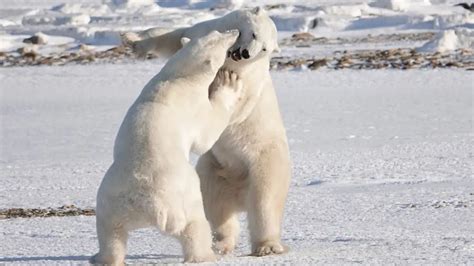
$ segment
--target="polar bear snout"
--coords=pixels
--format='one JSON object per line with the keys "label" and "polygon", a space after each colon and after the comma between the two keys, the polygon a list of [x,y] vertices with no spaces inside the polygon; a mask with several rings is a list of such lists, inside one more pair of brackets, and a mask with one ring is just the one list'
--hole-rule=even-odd
{"label": "polar bear snout", "polygon": [[242,59],[242,57],[240,51],[240,47],[239,47],[230,53],[230,57],[235,61],[238,61]]}
{"label": "polar bear snout", "polygon": [[241,54],[244,59],[246,59],[250,58],[250,55],[248,50],[247,49],[243,49]]}
{"label": "polar bear snout", "polygon": [[248,50],[249,49],[242,49],[242,52],[240,47],[233,51],[228,51],[227,57],[231,57],[234,61],[238,61],[242,59],[248,59],[250,58],[250,54]]}

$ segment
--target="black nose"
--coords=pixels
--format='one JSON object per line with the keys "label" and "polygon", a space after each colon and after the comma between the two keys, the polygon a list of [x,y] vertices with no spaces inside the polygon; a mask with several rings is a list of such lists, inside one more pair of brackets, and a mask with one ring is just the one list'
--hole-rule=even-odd
{"label": "black nose", "polygon": [[241,52],[243,58],[246,59],[248,59],[250,57],[249,53],[247,49],[242,50],[242,54]]}
{"label": "black nose", "polygon": [[238,61],[242,59],[241,58],[240,47],[238,48],[231,53],[231,57],[234,61]]}

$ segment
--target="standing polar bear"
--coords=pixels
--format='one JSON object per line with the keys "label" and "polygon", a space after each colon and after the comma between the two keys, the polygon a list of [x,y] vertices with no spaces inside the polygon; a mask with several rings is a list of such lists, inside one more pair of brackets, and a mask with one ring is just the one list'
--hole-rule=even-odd
{"label": "standing polar bear", "polygon": [[[236,74],[221,70],[217,73],[224,63],[228,49],[233,45],[239,35],[238,31],[221,34],[215,31],[198,40],[183,39],[187,44],[171,58],[159,73],[149,81],[127,113],[116,138],[114,149],[114,161],[104,177],[98,191],[96,211],[96,221],[100,250],[90,261],[94,264],[123,264],[125,256],[128,231],[139,228],[154,226],[165,232],[178,237],[182,246],[186,262],[211,261],[215,259],[212,249],[212,237],[210,228],[204,213],[199,178],[189,160],[190,151],[201,153],[208,151],[216,141],[228,124],[232,111],[238,100],[242,86]],[[207,94],[210,85],[213,89],[211,95]]]}
{"label": "standing polar bear", "polygon": [[235,28],[240,31],[240,36],[228,54],[224,67],[237,73],[242,80],[243,86],[241,100],[237,105],[231,118],[231,122],[212,149],[199,159],[196,169],[201,180],[201,188],[206,216],[210,222],[215,236],[215,247],[222,253],[232,252],[235,247],[239,232],[237,214],[242,211],[247,211],[252,249],[253,254],[259,256],[282,253],[286,250],[280,240],[282,217],[290,180],[290,159],[286,135],[269,71],[270,53],[278,51],[276,27],[265,11],[260,8],[249,10],[237,10],[217,19],[206,21],[187,28],[182,28],[164,33],[160,28],[151,29],[137,34],[128,33],[123,36],[125,44],[131,45],[138,54],[143,55],[151,51],[162,53],[175,53],[181,46],[179,41],[182,37],[199,38],[213,30],[223,31]]}

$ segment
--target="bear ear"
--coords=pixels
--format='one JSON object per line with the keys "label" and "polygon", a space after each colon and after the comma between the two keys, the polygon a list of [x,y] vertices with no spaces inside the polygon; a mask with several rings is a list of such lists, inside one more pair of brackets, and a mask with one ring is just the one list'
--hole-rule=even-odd
{"label": "bear ear", "polygon": [[251,12],[256,15],[257,15],[257,16],[261,14],[263,10],[262,9],[262,8],[258,6],[254,8],[254,10],[253,8]]}
{"label": "bear ear", "polygon": [[191,41],[190,39],[186,37],[182,37],[180,41],[182,46],[183,46],[183,47]]}

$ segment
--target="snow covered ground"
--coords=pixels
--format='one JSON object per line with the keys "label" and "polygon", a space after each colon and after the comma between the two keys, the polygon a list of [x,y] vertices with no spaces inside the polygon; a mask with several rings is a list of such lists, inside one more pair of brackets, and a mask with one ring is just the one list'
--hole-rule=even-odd
{"label": "snow covered ground", "polygon": [[[272,72],[288,134],[294,163],[293,178],[287,205],[283,238],[292,251],[282,256],[259,258],[244,256],[250,252],[245,229],[235,255],[221,259],[223,263],[338,263],[469,263],[474,257],[473,207],[474,203],[472,108],[473,78],[468,71],[438,70],[384,71],[367,71]],[[0,208],[23,207],[57,207],[68,203],[88,208],[94,205],[96,190],[104,172],[111,162],[113,139],[126,110],[144,84],[160,69],[161,63],[139,64],[17,68],[0,69],[2,103],[0,111],[2,124],[2,144],[0,189]],[[0,219],[1,248],[0,262],[31,263],[83,263],[97,248],[94,217]],[[180,261],[180,250],[175,240],[162,236],[155,230],[147,229],[132,233],[128,262],[166,263]]]}
{"label": "snow covered ground", "polygon": [[[250,251],[244,216],[240,241],[235,254],[219,259],[222,264],[268,264],[285,263],[294,265],[327,264],[471,264],[474,260],[474,160],[473,156],[474,78],[471,71],[457,68],[414,70],[363,70],[271,71],[288,134],[293,162],[293,174],[284,223],[283,240],[290,248],[289,254],[260,258],[246,256]],[[174,27],[188,25],[218,16],[240,6],[266,5],[278,28],[281,40],[299,31],[307,31],[317,37],[327,37],[329,42],[301,47],[292,43],[282,45],[282,56],[307,58],[332,54],[336,51],[400,48],[416,48],[420,51],[449,53],[460,48],[473,51],[474,14],[453,5],[463,1],[447,0],[293,0],[285,1],[255,0],[80,0],[2,0],[0,6],[0,52],[14,53],[17,48],[27,46],[22,40],[38,32],[46,34],[46,44],[32,47],[42,54],[76,51],[84,43],[97,50],[103,50],[119,44],[118,33],[125,30],[142,29],[153,26]],[[120,64],[104,64],[0,68],[0,208],[46,208],[72,204],[83,208],[94,207],[97,188],[111,161],[115,135],[126,111],[146,82],[161,69],[164,60],[136,61]],[[88,257],[97,251],[95,217],[68,217],[0,219],[0,264],[87,264]],[[131,233],[127,263],[179,263],[182,257],[178,242],[150,228]],[[428,32],[435,34],[433,39],[418,38]]]}

